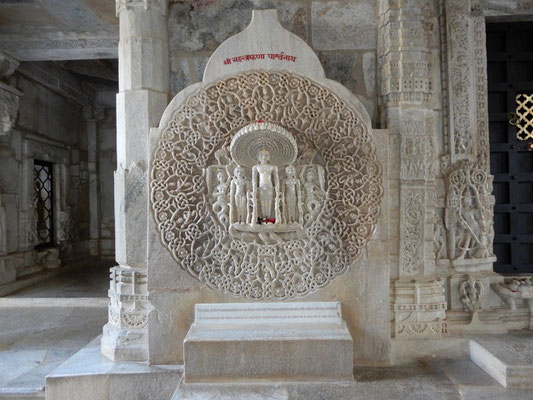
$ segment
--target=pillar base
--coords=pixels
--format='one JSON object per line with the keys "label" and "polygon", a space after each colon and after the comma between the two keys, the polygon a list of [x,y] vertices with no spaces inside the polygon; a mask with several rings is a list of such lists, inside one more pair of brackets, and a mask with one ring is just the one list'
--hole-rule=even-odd
{"label": "pillar base", "polygon": [[101,352],[104,356],[113,361],[121,361],[142,362],[148,360],[148,353],[146,333],[146,329],[121,329],[109,323],[103,327],[103,336],[101,342]]}

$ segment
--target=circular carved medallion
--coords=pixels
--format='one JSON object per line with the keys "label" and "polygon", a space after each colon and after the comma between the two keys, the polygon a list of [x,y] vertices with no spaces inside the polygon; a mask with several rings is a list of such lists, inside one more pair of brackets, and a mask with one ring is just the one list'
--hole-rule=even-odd
{"label": "circular carved medallion", "polygon": [[[282,300],[306,295],[326,285],[352,265],[361,255],[377,221],[382,195],[381,168],[376,156],[373,140],[357,111],[327,88],[304,77],[284,72],[253,71],[223,79],[198,90],[183,103],[163,131],[154,154],[150,179],[150,201],[162,241],[180,267],[213,289],[239,297],[256,300]],[[277,224],[263,226],[249,219],[234,223],[224,206],[234,201],[229,189],[235,180],[247,181],[246,170],[236,170],[235,162],[228,156],[230,143],[240,129],[260,120],[276,125],[288,131],[296,141],[297,158],[285,163],[292,165],[280,171],[279,192],[283,195],[283,181],[302,186],[298,196],[294,195],[291,204],[299,203],[294,219],[281,224],[284,210],[280,208]],[[275,193],[263,188],[265,198],[275,197]]]}

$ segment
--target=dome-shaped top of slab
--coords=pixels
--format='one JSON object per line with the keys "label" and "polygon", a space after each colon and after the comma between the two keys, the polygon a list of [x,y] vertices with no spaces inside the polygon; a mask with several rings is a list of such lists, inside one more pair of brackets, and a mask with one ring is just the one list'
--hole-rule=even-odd
{"label": "dome-shaped top of slab", "polygon": [[295,162],[297,155],[297,144],[295,139],[287,130],[280,126],[269,122],[257,122],[248,125],[239,130],[232,139],[230,146],[230,152],[233,159],[237,164],[246,167],[251,167],[258,164],[258,156],[260,152],[266,150],[270,156],[270,164],[280,167],[290,165]]}
{"label": "dome-shaped top of slab", "polygon": [[223,42],[209,59],[204,72],[203,81],[205,83],[219,79],[224,76],[251,70],[282,70],[296,73],[313,78],[320,79],[325,77],[323,68],[316,54],[308,44],[296,35],[283,28],[279,21],[277,11],[278,10],[254,10],[251,22],[246,29]]}

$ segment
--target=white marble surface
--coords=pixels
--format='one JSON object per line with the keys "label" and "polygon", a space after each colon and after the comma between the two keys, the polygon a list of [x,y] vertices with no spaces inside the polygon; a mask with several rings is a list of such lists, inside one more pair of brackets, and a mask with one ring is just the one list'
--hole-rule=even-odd
{"label": "white marble surface", "polygon": [[208,399],[225,400],[287,400],[292,399],[319,400],[327,399],[344,400],[380,400],[384,399],[433,400],[522,400],[531,399],[531,392],[526,389],[509,390],[502,387],[481,369],[468,360],[438,360],[392,367],[355,367],[354,372],[355,382],[325,382],[303,383],[281,382],[269,383],[187,383],[181,382],[172,400],[204,400]]}
{"label": "white marble surface", "polygon": [[353,358],[353,341],[349,331],[342,319],[340,302],[290,302],[288,303],[240,303],[196,304],[195,309],[195,322],[189,330],[183,344],[185,377],[188,382],[202,382],[247,380],[251,381],[268,380],[292,381],[333,380],[352,380]]}
{"label": "white marble surface", "polygon": [[200,304],[195,304],[195,323],[199,325],[231,325],[238,324],[257,325],[318,324],[322,323],[333,324],[341,324],[342,320],[341,313],[341,304],[338,302],[292,302],[290,303],[234,303]]}
{"label": "white marble surface", "polygon": [[182,373],[182,366],[174,365],[155,366],[141,363],[123,362],[112,362],[101,354],[99,344],[102,337],[99,336],[49,374],[46,379],[46,393],[49,398],[55,400],[92,400],[96,399],[103,400],[133,399],[168,400],[178,383]]}
{"label": "white marble surface", "polygon": [[107,316],[106,308],[88,308],[42,307],[40,308],[0,308],[0,399],[3,393],[38,393],[43,391],[46,376],[100,333]]}
{"label": "white marble surface", "polygon": [[477,336],[470,341],[470,356],[473,361],[502,385],[508,388],[533,388],[533,332],[529,331],[518,331],[502,335],[491,335]]}
{"label": "white marble surface", "polygon": [[204,72],[203,82],[211,82],[223,76],[255,69],[266,70],[283,70],[300,73],[303,69],[310,78],[324,78],[324,70],[316,54],[305,41],[283,28],[279,22],[277,10],[253,10],[251,23],[245,30],[222,43],[209,59]]}

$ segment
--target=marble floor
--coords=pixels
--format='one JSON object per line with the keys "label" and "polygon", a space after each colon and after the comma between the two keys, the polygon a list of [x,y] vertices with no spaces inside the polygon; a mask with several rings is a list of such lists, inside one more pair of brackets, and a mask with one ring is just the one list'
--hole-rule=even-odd
{"label": "marble floor", "polygon": [[43,394],[45,379],[47,375],[101,333],[102,327],[107,322],[107,309],[100,307],[75,308],[63,307],[17,308],[4,307],[0,309],[0,398],[12,398],[16,395]]}
{"label": "marble floor", "polygon": [[[93,339],[100,334],[107,317],[107,310],[103,308],[76,308],[60,307],[31,309],[17,308],[0,308],[0,399],[27,398],[37,399],[44,397],[44,378],[53,371],[57,374],[64,374],[76,370],[92,376],[117,372],[121,374],[138,374],[143,367],[136,364],[114,364],[104,359],[99,352],[99,340]],[[380,399],[427,400],[533,400],[533,389],[506,389],[468,359],[458,360],[435,360],[406,365],[387,367],[357,367],[354,371],[356,381],[352,383],[297,383],[269,385],[243,385],[237,384],[188,386],[174,399],[202,399],[215,398],[219,400],[254,399],[348,400],[353,399],[376,400]],[[131,398],[131,386],[129,391],[123,386],[108,386],[105,391],[115,395],[106,398],[117,400]],[[517,334],[528,352],[533,346],[533,333],[522,332]],[[487,338],[493,345],[497,343],[498,336]],[[80,395],[79,399],[92,399],[89,393]],[[14,397],[17,393],[26,396]],[[120,395],[129,392],[129,397]]]}
{"label": "marble floor", "polygon": [[[107,320],[106,301],[109,265],[96,265],[91,269],[70,270],[39,284],[0,299],[0,399],[44,399],[45,377],[53,371],[60,375],[79,368],[90,374],[113,374],[115,370],[121,373],[143,374],[151,372],[150,367],[111,363],[100,356],[98,336]],[[211,398],[232,400],[237,399],[296,399],[309,400],[328,399],[343,400],[355,399],[376,400],[380,399],[439,400],[533,400],[533,389],[506,389],[470,360],[431,360],[408,365],[385,367],[357,367],[354,372],[356,381],[352,383],[297,383],[269,385],[245,385],[237,384],[184,386],[182,391],[174,397],[188,400]],[[533,331],[521,331],[505,335],[488,335],[475,338],[508,363],[533,364]],[[105,389],[111,399],[131,398],[120,393],[121,387],[109,384]],[[35,303],[21,303],[14,307],[1,301],[26,301]],[[174,382],[165,392],[165,399],[169,399],[174,387]],[[97,306],[87,306],[90,299],[103,302]],[[80,301],[86,306],[69,306],[69,301]],[[170,377],[164,374],[157,379],[168,382]],[[60,306],[52,306],[46,301],[57,301]],[[91,393],[87,393],[79,399],[90,399]]]}
{"label": "marble floor", "polygon": [[109,284],[109,267],[113,265],[109,263],[97,263],[81,268],[69,267],[57,275],[37,284],[0,298],[0,399],[29,398],[44,397],[45,376],[55,369],[102,332],[102,327],[107,321],[107,291]]}
{"label": "marble floor", "polygon": [[109,288],[109,269],[115,264],[108,262],[96,263],[87,267],[79,268],[71,268],[63,273],[44,281],[6,296],[12,298],[52,298],[59,297],[63,298],[82,297],[103,297],[107,298],[107,291]]}

